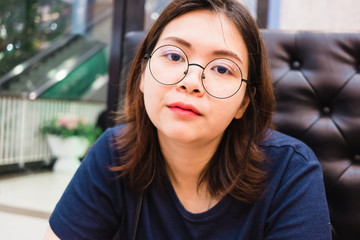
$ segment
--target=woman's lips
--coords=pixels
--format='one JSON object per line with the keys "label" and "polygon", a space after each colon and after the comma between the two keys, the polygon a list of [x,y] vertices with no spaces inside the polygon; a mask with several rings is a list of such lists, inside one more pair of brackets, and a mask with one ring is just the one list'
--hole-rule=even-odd
{"label": "woman's lips", "polygon": [[169,109],[175,113],[182,116],[201,116],[201,114],[198,109],[196,109],[193,105],[189,104],[185,104],[181,102],[176,102],[168,105]]}

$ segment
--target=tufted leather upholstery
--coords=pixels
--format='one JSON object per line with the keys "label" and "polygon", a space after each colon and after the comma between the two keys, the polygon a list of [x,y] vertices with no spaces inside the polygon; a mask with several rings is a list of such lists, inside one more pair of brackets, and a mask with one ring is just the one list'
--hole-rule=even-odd
{"label": "tufted leather upholstery", "polygon": [[262,31],[270,60],[271,72],[277,98],[277,109],[274,121],[279,131],[286,133],[304,141],[314,150],[323,167],[325,183],[332,224],[340,240],[360,240],[360,33],[282,32]]}
{"label": "tufted leather upholstery", "polygon": [[[323,167],[325,183],[334,235],[332,239],[349,240],[360,240],[360,33],[284,32],[263,30],[262,34],[269,54],[272,77],[277,98],[277,107],[274,122],[278,130],[302,140],[314,150]],[[133,32],[127,34],[125,38],[125,51],[124,62],[128,63],[133,56],[137,44],[143,37],[143,32]]]}

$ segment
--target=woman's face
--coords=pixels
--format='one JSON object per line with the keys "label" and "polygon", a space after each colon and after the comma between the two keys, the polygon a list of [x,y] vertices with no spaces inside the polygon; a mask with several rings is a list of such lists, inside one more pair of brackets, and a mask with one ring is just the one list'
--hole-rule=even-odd
{"label": "woman's face", "polygon": [[[150,119],[157,129],[160,142],[169,141],[196,146],[200,144],[219,143],[224,131],[233,119],[241,118],[248,104],[248,98],[244,98],[245,94],[246,83],[242,83],[240,90],[233,96],[223,99],[214,98],[205,91],[201,81],[202,68],[196,65],[191,65],[184,79],[176,84],[172,85],[164,85],[155,80],[150,71],[149,60],[142,76],[140,88],[144,95],[145,108]],[[226,58],[232,60],[240,67],[244,79],[247,79],[248,63],[248,53],[242,37],[234,24],[225,15],[217,14],[207,10],[196,10],[177,17],[166,26],[159,39],[155,48],[165,45],[174,45],[180,48],[185,52],[190,64],[195,63],[204,67],[212,60],[218,58]],[[164,67],[163,71],[168,71]],[[175,58],[170,60],[179,60]]]}

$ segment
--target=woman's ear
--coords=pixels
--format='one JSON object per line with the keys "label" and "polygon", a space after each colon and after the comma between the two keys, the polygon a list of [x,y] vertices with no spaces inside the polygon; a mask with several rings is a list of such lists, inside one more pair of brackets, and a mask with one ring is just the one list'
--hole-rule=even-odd
{"label": "woman's ear", "polygon": [[243,115],[246,110],[248,105],[250,101],[250,99],[247,95],[243,100],[240,107],[236,113],[234,117],[236,119],[240,119]]}
{"label": "woman's ear", "polygon": [[145,71],[141,74],[140,85],[139,83],[139,88],[142,93],[144,93],[144,79]]}
{"label": "woman's ear", "polygon": [[[240,107],[236,113],[234,117],[236,119],[240,119],[242,117],[246,110],[250,102],[250,98],[248,94],[247,94],[244,98]],[[252,88],[254,89],[249,91],[249,92],[251,91],[253,92],[249,93],[250,95],[251,93],[253,97],[254,96],[256,92],[256,88]]]}

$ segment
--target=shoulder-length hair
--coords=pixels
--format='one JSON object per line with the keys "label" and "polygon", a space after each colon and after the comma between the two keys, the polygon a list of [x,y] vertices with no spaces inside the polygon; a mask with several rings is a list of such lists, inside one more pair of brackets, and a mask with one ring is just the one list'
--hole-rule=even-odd
{"label": "shoulder-length hair", "polygon": [[121,150],[122,154],[117,165],[111,169],[120,172],[120,176],[127,176],[129,187],[135,191],[144,191],[155,181],[161,184],[166,176],[165,162],[160,149],[155,126],[151,122],[145,110],[143,95],[139,88],[141,76],[146,66],[145,54],[152,52],[163,30],[168,23],[177,17],[191,11],[205,9],[220,14],[224,14],[235,24],[247,47],[249,60],[248,79],[251,83],[247,85],[246,96],[250,98],[250,103],[241,119],[233,119],[225,131],[217,150],[201,174],[198,183],[206,182],[211,195],[228,194],[246,203],[253,203],[261,196],[267,181],[267,172],[265,166],[266,158],[260,149],[259,145],[263,138],[267,129],[271,126],[272,114],[275,102],[274,98],[267,57],[260,33],[256,23],[245,7],[235,0],[175,0],[170,3],[153,25],[142,43],[135,57],[128,76],[126,95],[123,109],[120,115],[120,122],[127,125],[115,140],[117,150]]}

